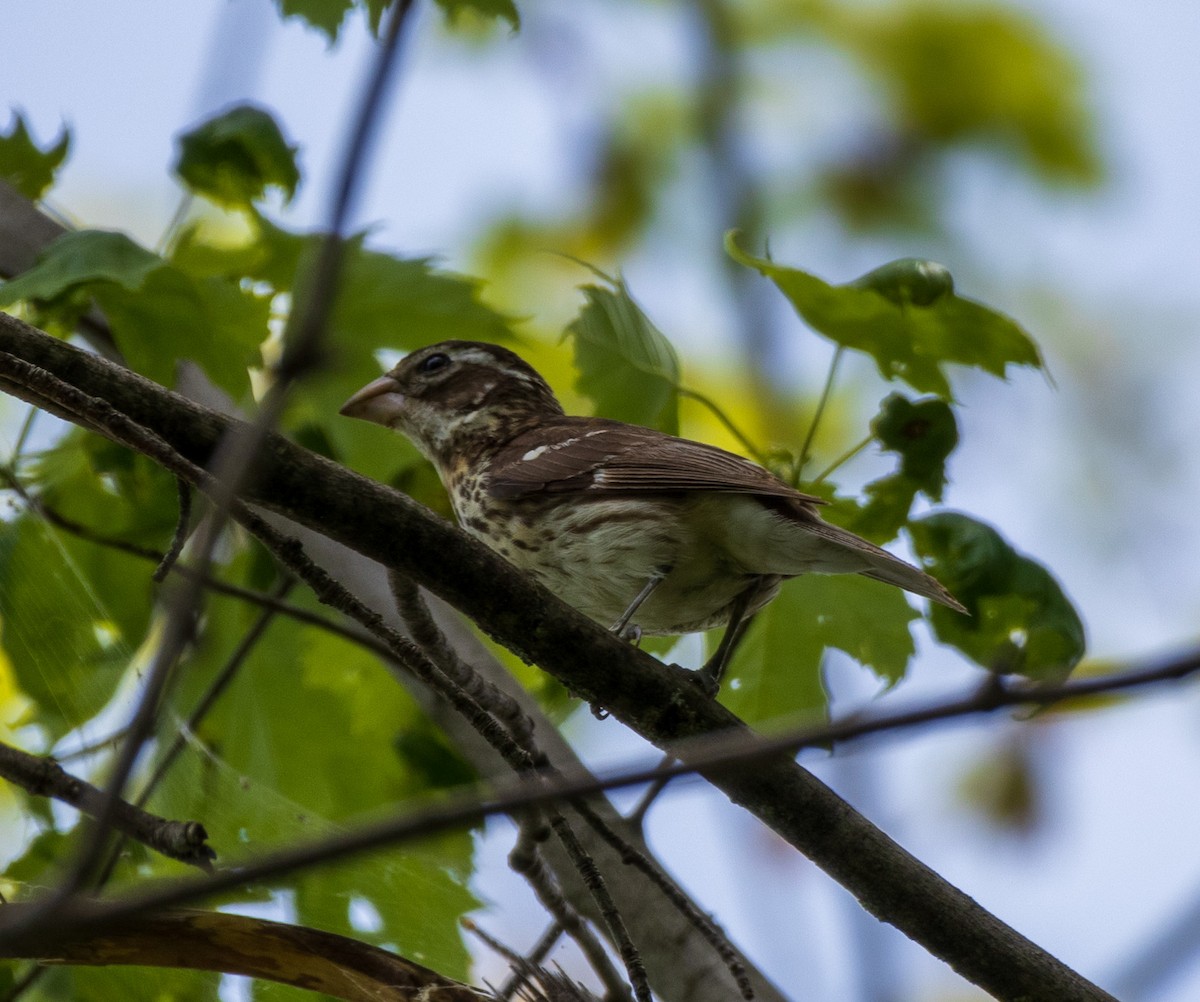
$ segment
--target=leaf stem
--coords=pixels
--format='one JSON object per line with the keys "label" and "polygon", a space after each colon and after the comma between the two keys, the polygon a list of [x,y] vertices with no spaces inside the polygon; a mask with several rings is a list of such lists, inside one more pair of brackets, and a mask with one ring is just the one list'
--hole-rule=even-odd
{"label": "leaf stem", "polygon": [[818,484],[822,482],[837,469],[865,449],[874,439],[874,435],[868,435],[854,446],[844,452],[827,467],[815,478],[809,484]]}
{"label": "leaf stem", "polygon": [[9,465],[15,471],[19,464],[23,452],[34,423],[40,409],[31,405],[23,420],[17,435]]}
{"label": "leaf stem", "polygon": [[810,451],[820,421],[827,406],[840,362],[844,352],[843,346],[839,345],[833,354],[822,391],[800,453],[797,469],[802,470],[810,458]]}
{"label": "leaf stem", "polygon": [[767,462],[765,455],[733,421],[723,409],[716,402],[706,395],[698,391],[680,386],[676,389],[680,395],[694,400],[710,410],[718,420],[738,441],[745,450],[761,465],[766,466]]}

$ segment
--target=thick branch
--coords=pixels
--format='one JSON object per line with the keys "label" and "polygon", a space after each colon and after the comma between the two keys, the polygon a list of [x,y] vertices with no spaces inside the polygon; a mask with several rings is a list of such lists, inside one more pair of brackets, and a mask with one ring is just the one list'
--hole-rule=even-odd
{"label": "thick branch", "polygon": [[[483,629],[522,657],[550,672],[579,696],[607,707],[613,715],[666,751],[682,740],[746,726],[726,709],[704,697],[679,669],[661,664],[605,632],[494,555],[401,494],[272,435],[263,446],[254,481],[245,487],[246,498],[313,528],[409,576],[474,619]],[[897,926],[964,976],[1000,998],[1039,1000],[1109,999],[1107,995],[1009,927],[905,851],[789,757],[779,756],[748,770],[705,770],[706,777],[849,889],[872,914]],[[196,464],[205,465],[229,421],[134,374],[56,340],[8,316],[0,315],[0,349],[45,369],[90,395],[100,397],[165,439]],[[0,382],[19,397],[45,400],[4,375],[0,364]]]}

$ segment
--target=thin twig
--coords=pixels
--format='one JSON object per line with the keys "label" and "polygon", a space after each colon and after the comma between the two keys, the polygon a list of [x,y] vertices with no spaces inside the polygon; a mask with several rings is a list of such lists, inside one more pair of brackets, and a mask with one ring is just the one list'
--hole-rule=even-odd
{"label": "thin twig", "polygon": [[[851,720],[767,739],[743,735],[706,741],[704,749],[680,745],[687,762],[677,762],[665,770],[658,766],[629,770],[602,777],[588,775],[567,777],[532,786],[520,777],[498,783],[490,796],[450,796],[426,809],[262,856],[240,867],[218,872],[211,878],[164,882],[102,903],[79,900],[59,915],[59,923],[44,932],[58,936],[102,926],[143,911],[183,904],[256,881],[272,878],[306,867],[477,822],[490,816],[524,810],[564,797],[590,796],[601,791],[649,783],[666,773],[675,776],[724,767],[741,767],[754,760],[772,757],[796,747],[826,746],[832,742],[980,713],[1014,705],[1044,705],[1188,677],[1200,671],[1199,648],[1161,663],[1101,678],[1080,680],[1042,689],[1003,689],[991,695],[986,705],[976,696],[905,712]],[[0,933],[12,935],[15,923],[6,922],[0,908]]]}
{"label": "thin twig", "polygon": [[840,455],[815,477],[807,482],[811,485],[816,485],[821,483],[834,472],[869,446],[874,440],[874,435],[869,435]]}
{"label": "thin twig", "polygon": [[676,391],[681,395],[694,400],[707,408],[718,420],[738,441],[747,452],[761,465],[766,466],[768,461],[765,455],[714,400],[701,392],[680,386]]}
{"label": "thin twig", "polygon": [[[408,624],[414,639],[441,672],[489,714],[507,728],[513,743],[530,763],[529,768],[551,776],[557,772],[534,740],[532,722],[509,695],[501,691],[458,655],[434,621],[415,584],[406,576],[390,571],[389,582],[398,609]],[[545,812],[548,822],[584,882],[609,930],[625,964],[638,999],[650,999],[644,967],[620,914],[594,862],[561,812],[554,809]],[[522,822],[521,838],[509,859],[512,867],[527,877],[540,900],[576,941],[612,994],[624,988],[615,979],[607,958],[585,925],[567,914],[568,905],[557,888],[550,889],[553,879],[545,869],[539,856],[534,860],[528,847],[531,828],[527,820]],[[628,854],[635,851],[609,829],[603,820],[585,805],[572,805],[594,825],[599,824],[605,831],[608,841]]]}
{"label": "thin twig", "polygon": [[[186,744],[189,737],[197,732],[201,723],[232,681],[253,649],[261,639],[276,613],[273,609],[264,608],[201,697],[191,713],[157,763],[153,771],[133,802],[139,808],[144,807]],[[96,881],[97,889],[107,884],[120,858],[123,847],[120,841],[113,848]],[[281,598],[293,587],[294,581],[289,575],[281,582],[274,597]]]}
{"label": "thin twig", "polygon": [[[0,742],[0,776],[36,796],[49,797],[70,805],[83,813],[94,817],[98,815],[104,800],[102,792],[91,784],[65,771],[54,759],[30,754]],[[123,800],[113,809],[113,826],[125,835],[168,857],[211,872],[211,862],[217,854],[207,845],[207,833],[198,821],[172,821],[149,813]]]}
{"label": "thin twig", "polygon": [[574,939],[605,986],[609,998],[626,1000],[630,997],[628,989],[608,958],[604,948],[579,914],[565,898],[554,877],[546,867],[540,851],[540,843],[548,835],[539,814],[524,816],[519,824],[518,840],[509,854],[509,866],[529,883],[540,902],[563,930]]}
{"label": "thin twig", "polygon": [[190,534],[191,526],[192,493],[189,485],[181,479],[176,479],[178,502],[178,516],[175,533],[169,548],[151,575],[153,581],[161,584],[179,558]]}

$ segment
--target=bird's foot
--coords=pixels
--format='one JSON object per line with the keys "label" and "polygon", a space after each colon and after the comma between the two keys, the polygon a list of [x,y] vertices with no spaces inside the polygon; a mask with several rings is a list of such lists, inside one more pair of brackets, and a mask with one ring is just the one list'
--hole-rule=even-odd
{"label": "bird's foot", "polygon": [[643,632],[641,627],[636,624],[622,621],[615,624],[610,628],[610,632],[612,632],[621,639],[630,643],[635,647],[639,647]]}
{"label": "bird's foot", "polygon": [[708,670],[707,664],[705,668],[688,673],[689,680],[699,688],[709,699],[715,699],[720,690],[720,679]]}

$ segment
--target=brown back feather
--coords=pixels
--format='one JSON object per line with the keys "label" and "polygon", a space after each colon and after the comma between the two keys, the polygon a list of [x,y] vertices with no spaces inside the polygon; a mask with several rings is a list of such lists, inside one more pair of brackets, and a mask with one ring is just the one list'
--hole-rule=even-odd
{"label": "brown back feather", "polygon": [[671,436],[650,429],[601,419],[563,417],[540,425],[512,440],[492,463],[488,488],[493,497],[512,499],[531,494],[551,493],[719,491],[781,498],[804,504],[824,504],[823,499],[803,494],[750,461],[716,447]]}

